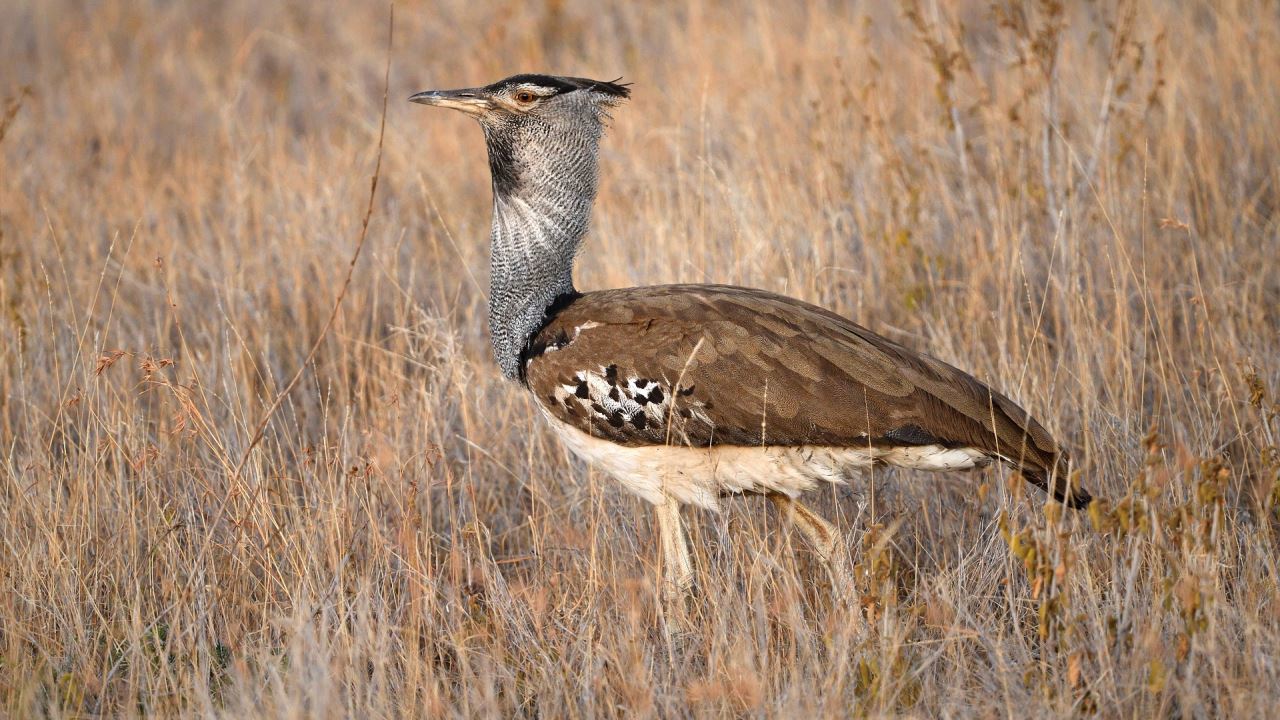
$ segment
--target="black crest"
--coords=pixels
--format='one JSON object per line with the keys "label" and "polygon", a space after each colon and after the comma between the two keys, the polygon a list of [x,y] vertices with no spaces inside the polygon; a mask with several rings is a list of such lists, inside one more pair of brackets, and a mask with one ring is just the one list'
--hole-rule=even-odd
{"label": "black crest", "polygon": [[611,96],[625,99],[630,96],[629,84],[616,81],[602,81],[573,77],[555,76],[539,74],[520,74],[495,82],[484,89],[494,93],[503,91],[522,84],[531,84],[557,90],[557,95],[580,90],[590,90]]}

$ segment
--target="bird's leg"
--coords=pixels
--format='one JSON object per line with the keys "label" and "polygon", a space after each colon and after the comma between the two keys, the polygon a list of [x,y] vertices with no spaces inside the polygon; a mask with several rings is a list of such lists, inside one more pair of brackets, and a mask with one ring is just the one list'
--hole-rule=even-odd
{"label": "bird's leg", "polygon": [[656,506],[656,510],[664,559],[664,593],[669,600],[682,602],[693,581],[693,570],[687,541],[679,512],[679,503],[668,498],[664,503]]}
{"label": "bird's leg", "polygon": [[835,594],[840,597],[853,590],[853,585],[846,551],[839,530],[833,525],[800,502],[783,493],[772,493],[768,496],[780,513],[806,537],[815,552],[826,564]]}

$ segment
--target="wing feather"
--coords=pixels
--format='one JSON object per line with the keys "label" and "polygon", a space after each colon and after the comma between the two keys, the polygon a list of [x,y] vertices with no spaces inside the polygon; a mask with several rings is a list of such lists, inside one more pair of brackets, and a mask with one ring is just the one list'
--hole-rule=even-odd
{"label": "wing feather", "polygon": [[585,431],[622,444],[884,446],[926,444],[976,448],[1011,463],[1043,488],[1065,463],[1066,455],[1044,428],[1016,403],[951,365],[901,346],[823,308],[759,290],[714,285],[671,285],[586,293],[560,309],[530,343],[525,380],[550,414]]}

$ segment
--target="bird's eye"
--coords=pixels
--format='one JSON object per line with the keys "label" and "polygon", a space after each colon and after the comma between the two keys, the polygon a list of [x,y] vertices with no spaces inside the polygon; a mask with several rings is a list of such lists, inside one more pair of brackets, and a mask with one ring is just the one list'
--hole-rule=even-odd
{"label": "bird's eye", "polygon": [[515,97],[518,102],[528,104],[526,103],[531,103],[536,99],[534,94],[531,91],[523,90],[517,93]]}

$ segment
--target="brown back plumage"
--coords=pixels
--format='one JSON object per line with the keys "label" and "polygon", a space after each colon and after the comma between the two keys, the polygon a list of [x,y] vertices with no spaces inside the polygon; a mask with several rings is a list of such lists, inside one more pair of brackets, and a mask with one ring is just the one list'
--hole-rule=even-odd
{"label": "brown back plumage", "polygon": [[957,368],[899,345],[823,308],[759,290],[717,285],[669,285],[594,292],[568,299],[530,341],[523,363],[524,379],[549,414],[586,432],[621,444],[756,445],[804,445],[845,447],[935,445],[975,448],[1016,468],[1030,481],[1076,508],[1092,499],[1082,488],[1067,489],[1067,455],[1043,427],[1018,405]]}

